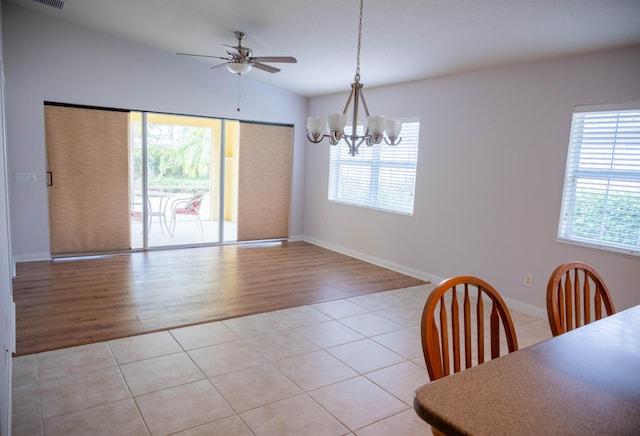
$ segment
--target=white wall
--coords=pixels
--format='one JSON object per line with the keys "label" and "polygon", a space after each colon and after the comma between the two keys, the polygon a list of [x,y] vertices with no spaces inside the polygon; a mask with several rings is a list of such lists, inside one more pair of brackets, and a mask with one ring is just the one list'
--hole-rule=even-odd
{"label": "white wall", "polygon": [[[241,112],[237,112],[238,78],[223,69],[210,70],[207,65],[188,58],[142,46],[102,34],[47,16],[29,11],[5,1],[3,18],[5,47],[6,105],[10,203],[14,255],[18,261],[49,258],[47,193],[44,181],[46,168],[44,133],[43,100],[130,109],[300,125],[294,132],[294,173],[291,212],[291,235],[302,234],[303,184],[306,143],[304,128],[307,99],[264,84],[251,77],[265,72],[255,71],[242,78]],[[35,172],[38,178],[37,183],[14,183],[14,172]]]}
{"label": "white wall", "polygon": [[[593,265],[607,281],[618,310],[640,304],[640,257],[559,243],[556,239],[572,110],[574,105],[640,100],[640,47],[613,51],[463,74],[378,89],[365,89],[369,110],[395,117],[420,117],[421,124],[417,182],[414,215],[409,217],[335,204],[327,201],[327,177],[328,145],[310,145],[307,151],[306,203],[304,232],[312,240],[347,253],[360,253],[382,264],[396,265],[408,272],[436,280],[456,275],[477,275],[489,281],[509,300],[529,305],[519,307],[544,316],[546,283],[555,265],[566,261],[581,260]],[[339,110],[346,100],[346,94],[310,99],[309,115],[318,115]],[[534,275],[534,285],[528,288],[523,285],[525,272]],[[362,81],[366,84],[366,71],[362,71]]]}

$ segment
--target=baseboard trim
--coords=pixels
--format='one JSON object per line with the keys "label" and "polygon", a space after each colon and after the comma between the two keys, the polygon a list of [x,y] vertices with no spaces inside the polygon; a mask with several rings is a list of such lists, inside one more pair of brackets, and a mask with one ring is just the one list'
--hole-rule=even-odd
{"label": "baseboard trim", "polygon": [[[444,278],[431,273],[414,269],[382,259],[364,254],[364,253],[345,248],[345,247],[307,236],[299,239],[327,249],[359,259],[382,267],[436,284],[444,280]],[[539,319],[547,319],[547,315],[546,310],[532,305],[515,300],[503,297],[505,302],[511,310],[517,311]]]}
{"label": "baseboard trim", "polygon": [[413,277],[433,283],[438,283],[443,279],[438,276],[422,271],[407,267],[407,266],[391,262],[387,260],[365,254],[361,252],[349,249],[345,247],[310,237],[302,237],[300,240],[311,243],[318,246],[361,260]]}
{"label": "baseboard trim", "polygon": [[23,255],[16,255],[15,258],[15,263],[26,262],[36,261],[51,260],[51,256],[50,253],[31,253],[33,254]]}

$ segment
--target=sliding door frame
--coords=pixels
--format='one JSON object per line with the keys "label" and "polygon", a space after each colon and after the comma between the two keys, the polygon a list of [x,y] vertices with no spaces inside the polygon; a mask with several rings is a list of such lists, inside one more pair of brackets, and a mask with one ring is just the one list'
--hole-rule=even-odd
{"label": "sliding door frame", "polygon": [[[131,242],[130,221],[128,230],[129,238],[128,250],[102,251],[87,253],[88,254],[147,251],[176,248],[188,246],[207,246],[230,245],[256,241],[285,240],[289,237],[290,217],[290,206],[293,160],[293,125],[289,124],[269,123],[195,115],[190,115],[162,112],[80,105],[45,101],[43,106],[61,106],[74,108],[131,113],[140,113],[142,118],[141,132],[142,148],[142,227],[142,247],[133,248]],[[194,243],[185,245],[157,245],[149,247],[149,228],[147,224],[150,217],[148,189],[148,134],[147,123],[149,114],[155,114],[173,116],[193,117],[220,121],[220,149],[218,159],[220,163],[218,170],[219,179],[218,186],[219,206],[217,211],[218,225],[218,238],[217,242]],[[286,194],[288,202],[286,229],[286,234],[268,235],[254,239],[241,240],[237,237],[233,240],[224,240],[226,214],[225,203],[226,190],[225,181],[228,175],[226,169],[227,138],[229,123],[238,123],[240,129],[245,125],[256,125],[291,128],[290,161],[288,174],[289,182],[289,190]],[[130,205],[132,200],[131,193],[132,176],[128,172],[129,189],[127,193],[127,201]],[[80,254],[84,253],[63,253],[52,257]],[[129,142],[128,147],[130,155],[132,152],[131,138],[128,134]],[[251,189],[245,189],[243,195],[252,195]],[[128,130],[131,125],[129,120]],[[239,155],[237,159],[243,159]]]}

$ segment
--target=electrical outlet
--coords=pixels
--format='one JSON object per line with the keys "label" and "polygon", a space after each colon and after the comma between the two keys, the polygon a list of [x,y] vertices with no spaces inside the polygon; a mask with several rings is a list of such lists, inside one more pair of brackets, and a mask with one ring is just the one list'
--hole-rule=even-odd
{"label": "electrical outlet", "polygon": [[533,275],[529,273],[526,273],[524,277],[524,285],[529,287],[533,285]]}

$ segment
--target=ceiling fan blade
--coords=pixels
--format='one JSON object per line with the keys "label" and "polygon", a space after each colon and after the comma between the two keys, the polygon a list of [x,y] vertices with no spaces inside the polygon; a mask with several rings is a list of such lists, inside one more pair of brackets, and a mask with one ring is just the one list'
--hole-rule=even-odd
{"label": "ceiling fan blade", "polygon": [[196,54],[184,53],[176,53],[177,55],[188,56],[204,57],[209,58],[221,59],[225,60],[229,60],[229,58],[228,57],[224,57],[207,55]]}
{"label": "ceiling fan blade", "polygon": [[230,62],[223,62],[225,63],[218,64],[210,67],[209,69],[215,69],[226,65]]}
{"label": "ceiling fan blade", "polygon": [[297,59],[294,57],[252,57],[251,60],[259,62],[268,62],[289,63],[297,63]]}
{"label": "ceiling fan blade", "polygon": [[225,48],[226,46],[228,50],[227,50],[230,55],[235,56],[240,56],[241,54],[237,47],[235,46],[231,46],[226,44],[222,44]]}
{"label": "ceiling fan blade", "polygon": [[264,64],[257,62],[253,63],[252,62],[252,66],[258,69],[271,73],[276,73],[280,71],[282,71],[278,68],[274,67]]}

